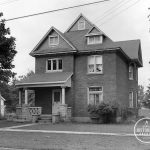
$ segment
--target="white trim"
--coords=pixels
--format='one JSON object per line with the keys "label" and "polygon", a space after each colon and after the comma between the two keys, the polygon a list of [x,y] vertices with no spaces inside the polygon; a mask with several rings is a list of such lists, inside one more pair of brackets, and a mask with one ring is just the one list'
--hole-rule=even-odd
{"label": "white trim", "polygon": [[[85,30],[85,20],[81,20],[79,21],[78,22],[78,30]],[[80,24],[82,21],[84,25],[83,28],[80,28]]]}
{"label": "white trim", "polygon": [[[89,94],[91,93],[96,94],[94,93],[98,93],[102,94],[102,102],[103,100],[103,86],[89,86],[87,89],[88,93],[87,91],[88,97],[87,95],[88,99],[88,104],[90,104],[89,101]],[[94,87],[98,87],[102,88],[102,91],[92,91],[94,92],[88,91],[90,90],[88,89]]]}
{"label": "white trim", "polygon": [[[53,36],[50,35],[49,38],[49,46],[51,47],[59,45],[59,35]],[[58,39],[57,43],[51,44],[50,43],[50,38],[56,38],[54,37],[58,37]]]}
{"label": "white trim", "polygon": [[[131,65],[129,65],[129,80],[134,80],[134,67]],[[132,77],[130,77],[130,73],[132,73]],[[130,69],[131,67],[131,71]]]}
{"label": "white trim", "polygon": [[76,50],[76,48],[66,39],[59,33],[57,29],[52,26],[48,31],[38,43],[30,53],[31,54],[36,50],[45,39],[49,34],[51,31],[52,30],[56,31],[58,35],[59,35],[73,48],[73,50]]}
{"label": "white trim", "polygon": [[[87,44],[90,45],[102,44],[103,42],[103,36],[101,35],[91,35],[93,36],[88,36],[87,39]],[[97,43],[95,40],[96,36],[99,36],[100,39]],[[90,43],[90,42],[89,38],[93,37],[94,39],[93,43]]]}
{"label": "white trim", "polygon": [[60,102],[59,100],[60,104],[62,100],[62,93],[61,89],[56,89],[52,90],[52,104],[54,104],[54,92],[60,92]]}
{"label": "white trim", "polygon": [[[46,73],[57,72],[62,72],[63,70],[63,62],[62,58],[51,58],[49,59],[47,59],[46,62]],[[59,66],[57,65],[59,64],[58,61],[58,60],[62,60],[62,69],[58,69]],[[53,60],[56,60],[56,70],[53,70]],[[48,70],[48,62],[50,59],[51,63],[51,70]]]}
{"label": "white trim", "polygon": [[136,90],[135,94],[136,106],[137,108],[138,106],[138,92]]}
{"label": "white trim", "polygon": [[92,23],[81,13],[74,21],[65,32],[69,32],[69,31],[72,27],[80,18],[81,17],[83,17],[85,20],[86,21],[92,26],[94,26],[93,23]]}
{"label": "white trim", "polygon": [[[129,108],[133,108],[134,106],[134,102],[133,91],[130,91],[129,94]],[[132,102],[132,106],[130,106],[130,94],[132,94],[131,97],[132,95],[132,100],[131,98]]]}
{"label": "white trim", "polygon": [[[87,58],[87,74],[103,74],[103,55],[89,55]],[[95,61],[96,59],[95,58],[99,56],[101,56],[102,60],[102,72],[98,72],[94,71],[95,72],[89,72],[89,57],[94,57],[94,70],[96,70],[96,65]]]}

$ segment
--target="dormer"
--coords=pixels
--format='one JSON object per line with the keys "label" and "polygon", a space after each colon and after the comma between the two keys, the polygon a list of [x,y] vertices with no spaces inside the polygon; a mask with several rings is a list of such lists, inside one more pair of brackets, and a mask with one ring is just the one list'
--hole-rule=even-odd
{"label": "dormer", "polygon": [[87,39],[87,45],[100,44],[104,43],[103,42],[104,37],[104,33],[96,27],[94,27],[90,30],[89,31],[86,35],[85,35]]}

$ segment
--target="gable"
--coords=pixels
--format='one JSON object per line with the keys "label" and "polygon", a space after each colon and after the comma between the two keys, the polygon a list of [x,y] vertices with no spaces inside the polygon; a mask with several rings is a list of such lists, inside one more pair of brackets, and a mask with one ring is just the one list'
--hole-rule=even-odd
{"label": "gable", "polygon": [[87,34],[93,34],[100,33],[100,31],[94,27],[93,27],[89,33]]}
{"label": "gable", "polygon": [[[53,27],[45,34],[45,35],[36,46],[32,51],[30,54],[32,56],[34,56],[36,54],[44,54],[51,53],[64,52],[68,52],[76,49],[64,36],[62,33]],[[51,45],[50,42],[50,37],[58,37],[58,44],[54,45]]]}
{"label": "gable", "polygon": [[80,21],[84,21],[85,23],[85,29],[84,30],[88,29],[89,31],[93,26],[93,24],[86,18],[81,14],[80,16],[79,14],[79,16],[68,29],[66,32],[73,31],[78,31],[78,24]]}

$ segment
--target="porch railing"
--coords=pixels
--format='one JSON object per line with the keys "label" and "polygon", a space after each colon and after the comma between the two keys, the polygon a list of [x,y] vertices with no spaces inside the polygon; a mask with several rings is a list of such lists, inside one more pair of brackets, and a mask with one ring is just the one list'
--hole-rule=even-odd
{"label": "porch railing", "polygon": [[29,110],[30,115],[33,115],[31,116],[36,115],[41,115],[42,111],[42,107],[30,107],[28,108]]}
{"label": "porch railing", "polygon": [[42,114],[42,107],[36,107],[22,106],[23,107],[18,107],[16,108],[16,112],[17,118],[29,120],[33,120],[31,119],[35,116],[38,116]]}

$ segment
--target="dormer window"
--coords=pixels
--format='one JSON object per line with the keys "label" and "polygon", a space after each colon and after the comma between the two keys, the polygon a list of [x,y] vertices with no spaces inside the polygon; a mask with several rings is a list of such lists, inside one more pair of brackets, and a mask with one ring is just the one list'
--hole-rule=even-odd
{"label": "dormer window", "polygon": [[87,39],[87,44],[90,44],[88,45],[93,44],[102,44],[103,38],[103,36],[101,35],[94,35],[92,36],[88,36]]}
{"label": "dormer window", "polygon": [[84,20],[80,20],[79,22],[78,20],[78,30],[84,30],[85,28],[85,21]]}
{"label": "dormer window", "polygon": [[55,36],[49,36],[49,44],[50,46],[54,46],[59,44],[59,36],[57,35]]}

